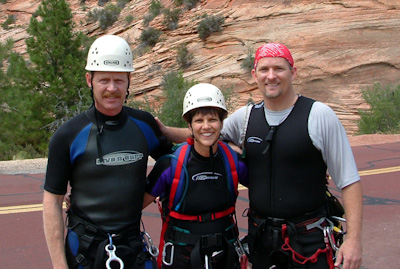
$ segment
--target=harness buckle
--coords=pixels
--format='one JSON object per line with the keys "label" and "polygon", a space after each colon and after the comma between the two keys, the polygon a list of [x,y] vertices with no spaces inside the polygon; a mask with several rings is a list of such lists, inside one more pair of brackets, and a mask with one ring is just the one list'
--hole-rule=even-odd
{"label": "harness buckle", "polygon": [[306,229],[309,230],[314,229],[312,228],[317,228],[323,231],[324,231],[324,227],[321,226],[321,224],[325,222],[327,219],[325,217],[321,217],[319,220],[313,223],[306,225]]}
{"label": "harness buckle", "polygon": [[202,249],[206,249],[212,247],[218,247],[222,246],[222,234],[220,233],[216,233],[218,234],[209,235],[205,235],[201,237],[200,241],[200,245]]}
{"label": "harness buckle", "polygon": [[210,221],[215,219],[215,214],[213,213],[204,213],[206,214],[202,214],[198,216],[198,221],[203,222],[205,222]]}
{"label": "harness buckle", "polygon": [[85,266],[88,264],[87,261],[87,260],[83,254],[79,253],[75,258],[75,259],[77,262],[77,263],[82,265]]}

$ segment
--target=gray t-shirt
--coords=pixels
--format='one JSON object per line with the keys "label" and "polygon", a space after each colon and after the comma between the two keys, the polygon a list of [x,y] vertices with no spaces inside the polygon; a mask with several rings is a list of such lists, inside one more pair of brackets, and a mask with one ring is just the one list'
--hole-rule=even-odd
{"label": "gray t-shirt", "polygon": [[[341,189],[360,180],[360,178],[352,151],[344,128],[340,121],[332,109],[328,106],[320,102],[316,101],[312,106],[310,113],[308,124],[308,129],[312,143],[321,153],[330,174],[337,187]],[[250,104],[240,108],[227,118],[224,122],[223,128],[221,132],[221,138],[232,142],[243,147],[243,144],[252,105]],[[270,126],[278,125],[286,119],[292,110],[294,106],[282,111],[272,111],[265,109],[265,116],[267,121]]]}

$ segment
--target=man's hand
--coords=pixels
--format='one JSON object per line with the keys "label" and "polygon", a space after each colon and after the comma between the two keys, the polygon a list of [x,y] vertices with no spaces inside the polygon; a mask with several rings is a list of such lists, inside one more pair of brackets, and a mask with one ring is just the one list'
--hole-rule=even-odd
{"label": "man's hand", "polygon": [[343,269],[357,269],[361,267],[362,261],[361,241],[357,240],[345,239],[337,254],[336,261],[334,265],[335,267],[339,267],[340,264],[343,263]]}
{"label": "man's hand", "polygon": [[66,194],[64,198],[64,201],[66,205],[66,211],[68,212],[70,209],[71,205],[70,198],[71,194],[70,192]]}
{"label": "man's hand", "polygon": [[167,136],[167,128],[158,117],[155,117],[155,119],[158,125],[160,130],[164,136]]}
{"label": "man's hand", "polygon": [[185,142],[188,137],[190,137],[190,132],[188,128],[182,128],[165,126],[160,120],[157,116],[155,119],[163,136],[167,137],[167,139],[175,143],[180,143]]}

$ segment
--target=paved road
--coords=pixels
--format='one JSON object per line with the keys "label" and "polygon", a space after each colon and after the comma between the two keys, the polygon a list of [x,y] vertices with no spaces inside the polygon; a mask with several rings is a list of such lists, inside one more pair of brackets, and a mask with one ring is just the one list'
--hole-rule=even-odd
{"label": "paved road", "polygon": [[[362,178],[364,193],[363,258],[363,269],[373,269],[377,268],[384,269],[400,268],[400,162],[400,142],[387,144],[353,147],[356,160]],[[42,227],[42,208],[41,203],[44,180],[44,174],[19,174],[15,175],[0,175],[0,224],[1,230],[0,235],[0,268],[51,268],[50,258],[47,250]],[[158,244],[159,233],[161,225],[157,207],[154,203],[143,212],[146,229],[152,236],[154,242]],[[246,208],[248,203],[246,190],[241,190],[237,205],[238,222],[241,235],[246,234],[247,218],[241,217],[241,213]],[[340,195],[333,186],[333,192]]]}

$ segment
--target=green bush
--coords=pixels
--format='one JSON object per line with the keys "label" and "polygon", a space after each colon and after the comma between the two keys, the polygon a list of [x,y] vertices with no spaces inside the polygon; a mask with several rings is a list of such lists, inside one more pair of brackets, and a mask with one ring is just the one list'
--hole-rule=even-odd
{"label": "green bush", "polygon": [[112,0],[98,0],[98,6],[103,6],[107,3],[111,1]]}
{"label": "green bush", "polygon": [[100,14],[99,19],[99,25],[102,30],[104,30],[113,25],[118,19],[119,13],[120,15],[121,10],[122,9],[117,6],[112,4],[109,4],[104,8]]}
{"label": "green bush", "polygon": [[151,27],[150,27],[143,30],[139,38],[142,44],[146,46],[154,47],[158,42],[161,35],[161,31],[158,29]]}
{"label": "green bush", "polygon": [[214,32],[218,32],[222,30],[221,25],[224,23],[225,19],[224,17],[220,15],[216,16],[208,16],[206,15],[204,19],[200,22],[198,27],[197,29],[200,39],[204,41],[204,40]]}
{"label": "green bush", "polygon": [[358,111],[361,117],[358,123],[359,131],[360,134],[385,133],[400,133],[400,85],[388,85],[384,86],[379,83],[375,83],[372,88],[368,88],[362,91],[362,95],[365,101],[369,104],[370,108],[363,111]]}
{"label": "green bush", "polygon": [[87,14],[87,21],[93,23],[97,22],[100,16],[101,12],[101,10],[97,8],[96,8],[92,10],[90,10]]}
{"label": "green bush", "polygon": [[158,116],[163,123],[169,126],[181,127],[185,127],[187,126],[182,117],[182,108],[183,100],[187,90],[197,82],[193,81],[188,81],[183,77],[183,73],[180,71],[173,71],[168,73],[163,76],[162,84],[163,92],[166,98],[162,105]]}
{"label": "green bush", "polygon": [[154,15],[150,13],[149,13],[145,15],[143,19],[143,24],[146,28],[148,26],[150,22],[154,19]]}
{"label": "green bush", "polygon": [[160,13],[161,15],[161,11],[163,8],[162,4],[160,0],[152,0],[150,4],[149,11],[149,13],[153,15],[155,17],[159,15]]}
{"label": "green bush", "polygon": [[189,10],[195,7],[196,7],[196,5],[201,1],[197,0],[173,0],[173,1],[176,7],[177,6],[181,6],[183,5],[187,11],[188,10]]}
{"label": "green bush", "polygon": [[16,16],[14,15],[8,15],[8,16],[6,20],[2,25],[3,29],[8,30],[9,28],[9,27],[10,24],[14,24],[16,21]]}
{"label": "green bush", "polygon": [[177,29],[178,25],[178,22],[181,15],[181,9],[177,8],[172,10],[168,8],[164,10],[163,15],[164,13],[164,18],[163,25],[165,25],[169,30],[173,30]]}
{"label": "green bush", "polygon": [[134,19],[134,16],[132,15],[127,15],[124,20],[125,24],[127,25],[131,24]]}
{"label": "green bush", "polygon": [[97,9],[97,8],[93,10],[88,12],[87,17],[88,15],[88,21],[93,23],[99,21],[99,25],[102,31],[113,25],[118,19],[118,17],[121,11],[121,8],[113,4],[108,4],[105,8],[101,9]]}
{"label": "green bush", "polygon": [[163,8],[161,1],[157,0],[152,0],[149,9],[149,13],[144,16],[143,20],[143,24],[146,28],[148,26],[151,21],[161,13],[161,11]]}
{"label": "green bush", "polygon": [[125,6],[132,0],[118,0],[117,2],[117,6],[122,9],[126,7]]}
{"label": "green bush", "polygon": [[179,66],[179,68],[184,69],[190,66],[194,57],[193,54],[189,53],[188,49],[186,44],[181,44],[177,49],[177,55],[176,60]]}
{"label": "green bush", "polygon": [[246,47],[246,56],[241,63],[241,68],[248,72],[249,72],[253,69],[254,65],[254,55],[255,53],[254,48],[250,47]]}

